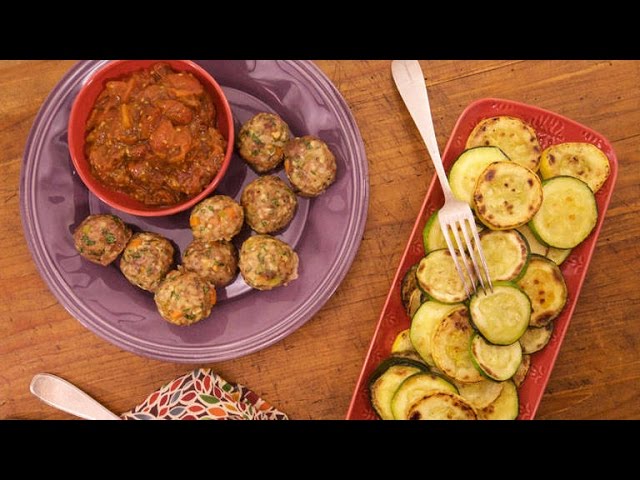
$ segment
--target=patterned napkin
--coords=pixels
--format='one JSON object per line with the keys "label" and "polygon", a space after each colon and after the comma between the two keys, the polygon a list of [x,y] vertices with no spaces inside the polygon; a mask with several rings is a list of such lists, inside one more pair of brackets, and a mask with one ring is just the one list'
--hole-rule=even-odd
{"label": "patterned napkin", "polygon": [[130,411],[122,414],[122,419],[129,420],[151,420],[155,419],[172,420],[288,420],[287,415],[273,407],[254,392],[243,385],[230,383],[221,378],[210,369],[204,368],[199,368],[165,385],[155,392],[149,395],[145,401]]}

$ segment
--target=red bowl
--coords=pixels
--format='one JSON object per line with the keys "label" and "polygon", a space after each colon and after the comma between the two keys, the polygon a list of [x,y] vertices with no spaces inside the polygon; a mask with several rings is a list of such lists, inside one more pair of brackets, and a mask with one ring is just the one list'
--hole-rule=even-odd
{"label": "red bowl", "polygon": [[89,164],[85,154],[86,123],[97,98],[104,89],[106,82],[141,69],[147,68],[161,60],[119,60],[108,63],[93,74],[82,87],[72,105],[68,127],[68,141],[71,158],[78,175],[90,191],[105,203],[121,211],[140,216],[162,216],[174,214],[190,208],[211,194],[225,175],[232,156],[234,140],[234,128],[231,110],[225,95],[221,88],[211,75],[195,63],[185,60],[162,60],[177,71],[189,72],[199,80],[210,95],[216,108],[216,127],[227,141],[227,146],[224,159],[219,171],[208,186],[196,196],[177,204],[165,207],[156,207],[148,206],[125,194],[115,191],[99,182],[91,173]]}

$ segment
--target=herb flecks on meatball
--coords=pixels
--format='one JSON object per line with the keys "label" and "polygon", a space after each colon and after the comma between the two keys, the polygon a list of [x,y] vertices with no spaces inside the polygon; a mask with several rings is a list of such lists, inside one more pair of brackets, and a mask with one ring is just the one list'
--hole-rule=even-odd
{"label": "herb flecks on meatball", "polygon": [[155,292],[154,299],[159,312],[164,319],[173,324],[183,326],[194,324],[208,317],[217,299],[215,289],[196,273],[179,268],[170,272],[160,284]]}
{"label": "herb flecks on meatball", "polygon": [[285,147],[285,172],[295,191],[302,196],[313,197],[320,195],[335,181],[337,166],[335,157],[324,141],[309,135],[290,140]]}
{"label": "herb flecks on meatball", "polygon": [[160,283],[171,269],[173,263],[174,249],[170,241],[158,234],[150,232],[135,233],[124,250],[120,263],[120,269],[124,276],[133,284],[147,291],[155,292]]}
{"label": "herb flecks on meatball", "polygon": [[239,267],[243,278],[248,285],[259,290],[268,290],[285,285],[294,280],[298,277],[298,256],[288,244],[270,235],[256,235],[247,239],[243,244],[240,250],[240,256]]}
{"label": "herb flecks on meatball", "polygon": [[242,158],[258,173],[264,173],[277,167],[283,161],[283,150],[285,145],[290,138],[289,129],[286,123],[277,114],[267,113],[258,113],[242,126],[238,135],[237,147]]}
{"label": "herb flecks on meatball", "polygon": [[242,207],[230,197],[223,195],[217,195],[206,199],[196,205],[193,210],[190,217],[190,224],[194,238],[211,241],[222,240],[230,241],[233,237],[239,233],[243,225],[244,219],[244,212]]}
{"label": "herb flecks on meatball", "polygon": [[241,199],[241,204],[244,209],[246,222],[253,230],[259,233],[271,233],[282,229],[289,224],[295,213],[297,205],[297,200],[296,196],[286,183],[277,176],[270,175],[257,178],[245,187]]}
{"label": "herb flecks on meatball", "polygon": [[222,287],[228,285],[235,277],[238,270],[238,253],[234,245],[227,241],[214,241],[194,240],[187,248],[183,255],[183,265],[185,269],[195,272],[202,278],[216,287]]}
{"label": "herb flecks on meatball", "polygon": [[93,215],[89,215],[75,230],[73,235],[75,247],[82,257],[94,263],[105,266],[113,262],[124,249],[132,234],[131,230],[118,216],[107,214],[97,214]]}

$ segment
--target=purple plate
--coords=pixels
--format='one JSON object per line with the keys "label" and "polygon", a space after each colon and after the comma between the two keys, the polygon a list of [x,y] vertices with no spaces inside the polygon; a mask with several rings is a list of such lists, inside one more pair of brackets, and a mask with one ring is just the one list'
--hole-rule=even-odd
{"label": "purple plate", "polygon": [[[137,217],[114,210],[89,193],[72,166],[67,143],[67,124],[71,105],[81,85],[104,61],[87,61],[75,65],[56,86],[41,108],[28,138],[21,175],[20,198],[22,220],[28,245],[41,275],[61,304],[88,329],[117,346],[138,354],[163,360],[188,363],[221,361],[248,354],[273,344],[291,333],[311,318],[333,294],[349,269],[361,240],[368,207],[368,166],[360,133],[344,99],[323,73],[309,61],[198,61],[200,65],[212,74],[223,88],[231,105],[237,132],[243,122],[259,111],[276,112],[288,123],[294,135],[313,134],[324,140],[335,154],[338,165],[337,181],[323,195],[314,199],[299,198],[298,210],[290,226],[277,235],[296,250],[300,258],[299,278],[288,286],[264,293],[250,289],[240,277],[227,287],[218,291],[219,301],[209,318],[189,327],[178,327],[165,322],[157,312],[152,295],[129,284],[115,264],[102,268],[80,258],[73,246],[72,231],[88,214],[112,212],[137,229],[158,232],[173,241],[182,253],[192,238],[188,223],[189,211],[168,217]],[[239,199],[243,187],[257,175],[235,154],[228,171],[217,191]],[[237,247],[251,233],[246,227],[235,241]],[[276,172],[284,179],[284,171]]]}

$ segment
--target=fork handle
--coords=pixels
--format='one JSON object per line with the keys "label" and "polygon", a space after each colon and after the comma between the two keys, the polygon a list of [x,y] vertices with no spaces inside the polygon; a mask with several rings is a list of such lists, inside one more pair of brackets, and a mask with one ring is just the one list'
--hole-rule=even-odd
{"label": "fork handle", "polygon": [[439,150],[434,128],[424,75],[418,60],[393,60],[392,65],[392,74],[397,88],[426,146],[437,174],[444,193],[445,199],[452,198],[452,194],[442,161]]}

